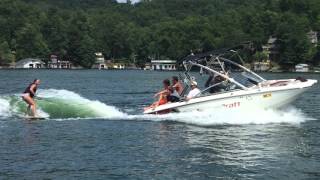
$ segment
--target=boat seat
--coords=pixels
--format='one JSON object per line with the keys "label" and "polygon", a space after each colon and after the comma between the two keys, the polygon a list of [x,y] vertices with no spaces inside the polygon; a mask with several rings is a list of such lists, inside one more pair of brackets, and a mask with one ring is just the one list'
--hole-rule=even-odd
{"label": "boat seat", "polygon": [[274,83],[271,83],[270,86],[272,87],[284,86],[288,85],[288,82],[290,81],[278,81]]}

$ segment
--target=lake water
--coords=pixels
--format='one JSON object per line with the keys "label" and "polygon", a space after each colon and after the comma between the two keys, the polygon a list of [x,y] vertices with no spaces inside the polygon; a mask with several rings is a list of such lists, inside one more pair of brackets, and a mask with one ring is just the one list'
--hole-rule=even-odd
{"label": "lake water", "polygon": [[[300,97],[296,102],[282,110],[264,110],[241,112],[234,111],[230,112],[220,111],[209,113],[199,113],[173,114],[161,116],[142,115],[142,109],[153,101],[152,95],[161,87],[161,81],[177,72],[79,70],[70,71],[37,70],[0,70],[0,179],[212,179],[216,178],[231,179],[320,179],[320,88],[318,84]],[[23,118],[26,107],[19,96],[33,78],[39,78],[43,81],[38,92],[39,113],[49,119],[38,121],[29,121]],[[268,79],[291,78],[301,76],[320,80],[320,76],[316,74],[263,74]]]}

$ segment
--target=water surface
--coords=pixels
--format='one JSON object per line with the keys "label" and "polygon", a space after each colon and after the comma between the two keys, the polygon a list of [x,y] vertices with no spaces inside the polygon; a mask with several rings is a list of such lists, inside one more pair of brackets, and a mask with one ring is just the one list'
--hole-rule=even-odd
{"label": "water surface", "polygon": [[[85,70],[66,71],[44,70],[33,71],[29,70],[0,70],[0,179],[189,179],[211,179],[215,178],[234,179],[320,179],[320,121],[319,84],[308,91],[290,106],[283,110],[265,110],[246,112],[232,112],[218,111],[207,114],[192,113],[158,116],[142,115],[142,108],[153,101],[152,94],[160,88],[162,80],[175,74],[176,72],[130,71],[107,71]],[[23,118],[25,107],[19,96],[29,82],[36,77],[43,81],[40,87],[38,104],[42,115],[49,119],[41,121],[28,121]],[[318,74],[264,74],[268,79],[291,78],[302,75],[308,78],[320,79]]]}

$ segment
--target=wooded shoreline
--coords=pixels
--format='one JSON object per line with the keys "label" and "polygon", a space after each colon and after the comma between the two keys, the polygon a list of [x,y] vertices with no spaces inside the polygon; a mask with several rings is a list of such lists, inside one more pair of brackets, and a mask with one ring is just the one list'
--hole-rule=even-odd
{"label": "wooded shoreline", "polygon": [[308,0],[304,1],[294,0],[246,0],[242,1],[226,0],[220,1],[196,0],[144,0],[137,4],[125,3],[118,3],[114,0],[90,0],[86,1],[74,0],[1,0],[0,5],[0,64],[5,64],[25,58],[32,57],[45,57],[48,61],[51,54],[55,54],[63,60],[69,60],[88,69],[95,61],[94,52],[102,52],[106,58],[132,63],[142,66],[150,59],[180,59],[192,52],[196,53],[220,48],[231,47],[246,42],[250,42],[250,47],[240,53],[246,63],[268,59],[263,53],[263,45],[267,44],[270,36],[276,37],[279,54],[273,61],[286,69],[288,64],[307,63],[314,66],[318,66],[320,59],[320,49],[319,42],[313,43],[308,36],[309,31],[320,32],[320,4],[318,0]]}

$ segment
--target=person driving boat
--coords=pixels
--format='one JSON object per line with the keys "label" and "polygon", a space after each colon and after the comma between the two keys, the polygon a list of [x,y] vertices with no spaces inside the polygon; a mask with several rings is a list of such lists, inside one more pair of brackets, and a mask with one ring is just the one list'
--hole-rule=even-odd
{"label": "person driving boat", "polygon": [[[227,86],[224,82],[226,79],[223,77],[217,74],[213,74],[215,75],[210,75],[208,79],[205,84],[205,87],[210,89],[209,90],[209,93],[213,94],[214,93],[221,92],[225,90]],[[228,73],[220,72],[223,74],[228,75]],[[209,88],[210,86],[212,88]]]}

